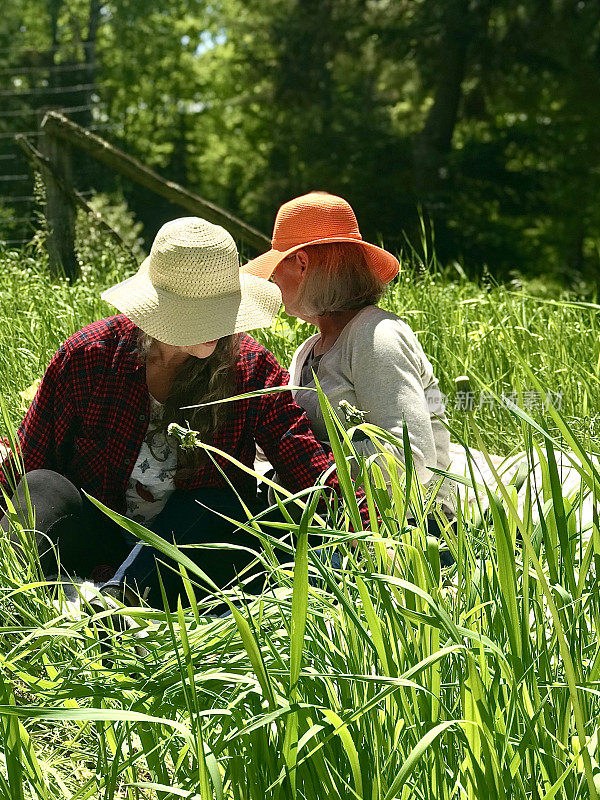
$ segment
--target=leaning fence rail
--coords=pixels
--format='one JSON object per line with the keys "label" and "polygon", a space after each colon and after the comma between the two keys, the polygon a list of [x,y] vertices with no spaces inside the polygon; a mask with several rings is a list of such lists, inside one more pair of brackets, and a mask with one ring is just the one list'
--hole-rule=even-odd
{"label": "leaning fence rail", "polygon": [[70,154],[72,148],[77,148],[108,167],[176,205],[211,222],[222,225],[237,239],[259,253],[264,252],[270,248],[270,241],[267,236],[224,209],[174,182],[165,179],[133,157],[102,138],[79,125],[58,112],[51,111],[46,113],[41,124],[42,139],[46,143],[41,149],[45,158],[48,193],[46,207],[51,229],[57,232],[55,240],[60,242],[52,257],[54,268],[73,278],[71,251],[74,252],[74,240],[70,232],[73,228],[72,215],[74,196],[70,188]]}
{"label": "leaning fence rail", "polygon": [[119,235],[93,210],[72,184],[72,150],[76,148],[116,172],[141,185],[155,194],[188,211],[227,228],[234,237],[260,254],[271,247],[268,237],[226,210],[174,182],[165,179],[133,157],[96,134],[72,121],[59,112],[48,111],[41,122],[37,147],[22,133],[15,137],[17,143],[34,167],[41,170],[46,189],[45,214],[49,232],[47,242],[51,271],[74,279],[79,275],[79,267],[75,254],[75,209],[77,205],[92,214],[106,232],[114,239],[120,239]]}

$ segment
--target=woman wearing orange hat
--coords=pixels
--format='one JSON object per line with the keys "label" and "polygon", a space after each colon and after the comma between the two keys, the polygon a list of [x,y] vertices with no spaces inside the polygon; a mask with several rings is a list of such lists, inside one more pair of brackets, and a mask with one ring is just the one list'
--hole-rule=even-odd
{"label": "woman wearing orange hat", "polygon": [[[313,192],[285,203],[279,210],[275,222],[271,250],[246,264],[241,271],[263,278],[271,278],[280,288],[287,313],[315,324],[320,329],[296,350],[290,368],[291,385],[302,387],[293,391],[296,402],[306,410],[317,436],[324,441],[328,437],[315,389],[314,373],[335,411],[342,400],[364,412],[365,421],[388,431],[402,441],[402,425],[406,421],[415,468],[422,483],[426,485],[435,477],[430,467],[447,469],[449,462],[449,434],[442,421],[445,417],[444,402],[431,366],[412,330],[397,315],[376,306],[386,286],[399,272],[399,262],[392,254],[363,240],[352,207],[342,198],[322,192]],[[359,454],[370,456],[376,449],[369,438],[358,433],[354,441]],[[447,493],[444,487],[437,496],[442,500]],[[402,449],[392,448],[403,459]]]}

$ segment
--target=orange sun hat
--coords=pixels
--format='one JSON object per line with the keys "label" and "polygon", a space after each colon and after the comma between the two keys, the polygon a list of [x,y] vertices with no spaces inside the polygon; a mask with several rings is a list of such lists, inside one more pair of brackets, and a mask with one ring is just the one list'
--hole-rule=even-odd
{"label": "orange sun hat", "polygon": [[349,242],[359,244],[363,249],[369,268],[385,283],[390,281],[399,273],[399,262],[391,253],[362,239],[355,214],[349,203],[340,197],[323,192],[312,192],[289,201],[281,206],[276,217],[272,239],[272,249],[243,265],[241,271],[268,280],[282,260],[305,246],[335,242]]}

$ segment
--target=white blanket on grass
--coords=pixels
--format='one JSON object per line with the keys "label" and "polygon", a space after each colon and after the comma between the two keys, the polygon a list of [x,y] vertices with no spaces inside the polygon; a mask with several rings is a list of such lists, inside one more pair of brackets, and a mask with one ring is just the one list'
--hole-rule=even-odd
{"label": "white blanket on grass", "polygon": [[[495,494],[501,497],[494,471],[505,486],[514,478],[521,464],[527,464],[527,456],[524,451],[508,457],[490,454],[491,467],[482,451],[469,448],[469,457],[462,445],[451,442],[449,452],[451,462],[447,472],[471,480],[468,460],[470,456],[476,484],[481,487],[478,492],[479,501],[483,511],[490,505],[483,483]],[[556,451],[555,455],[564,498],[572,499],[582,488],[581,476],[573,462],[580,465],[580,461],[572,454],[567,454]],[[534,451],[533,466],[530,478],[533,504],[533,520],[539,517],[538,504],[535,500],[537,495],[543,507],[542,480],[542,470],[537,452]],[[457,481],[449,481],[451,488],[449,503],[452,507],[456,507],[456,495],[457,491],[463,508],[467,502],[470,507],[476,504],[477,498],[474,490]],[[591,525],[593,517],[592,506],[592,497],[588,493],[577,511],[577,528],[581,530]],[[263,476],[272,466],[259,449],[254,466],[256,472]],[[517,493],[517,510],[521,519],[523,518],[526,493],[526,481]]]}
{"label": "white blanket on grass", "polygon": [[[485,484],[497,495],[501,497],[494,471],[505,486],[513,479],[522,464],[529,471],[533,508],[533,519],[539,517],[537,497],[543,507],[544,501],[542,487],[542,469],[537,452],[533,452],[532,469],[527,466],[527,455],[524,451],[508,457],[489,455],[490,465],[481,451],[469,449],[476,483]],[[555,451],[555,455],[563,497],[572,501],[581,490],[584,494],[584,499],[578,503],[579,507],[576,511],[577,528],[581,530],[591,525],[593,518],[593,498],[583,483],[577,466],[581,467],[581,462],[574,454]],[[448,470],[452,474],[470,478],[467,453],[461,445],[451,443],[450,448],[451,465]],[[475,491],[461,483],[453,482],[464,506],[465,500],[472,506],[476,501]],[[517,494],[517,510],[521,519],[523,518],[527,481],[525,481]],[[482,507],[486,508],[488,504],[487,494],[483,488],[478,494]],[[596,457],[593,462],[598,465]]]}

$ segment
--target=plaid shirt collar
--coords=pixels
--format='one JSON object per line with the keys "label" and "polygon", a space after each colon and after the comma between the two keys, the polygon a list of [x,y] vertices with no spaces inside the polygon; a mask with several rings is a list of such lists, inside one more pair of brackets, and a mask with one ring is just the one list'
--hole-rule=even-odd
{"label": "plaid shirt collar", "polygon": [[145,365],[140,359],[138,346],[139,328],[133,326],[124,332],[115,350],[111,364],[111,368],[113,372],[138,373],[140,376],[145,377]]}

